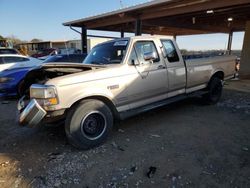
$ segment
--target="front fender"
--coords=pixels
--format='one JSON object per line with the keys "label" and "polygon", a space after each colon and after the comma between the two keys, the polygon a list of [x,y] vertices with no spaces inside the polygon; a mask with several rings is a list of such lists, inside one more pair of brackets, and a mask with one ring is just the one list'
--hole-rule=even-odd
{"label": "front fender", "polygon": [[58,88],[59,104],[60,105],[56,108],[62,109],[66,109],[69,108],[78,101],[79,101],[85,98],[89,98],[94,96],[105,97],[115,105],[116,105],[115,97],[111,91],[102,87],[87,88],[87,87],[78,87],[73,86],[74,88],[67,88],[61,87],[63,88]]}

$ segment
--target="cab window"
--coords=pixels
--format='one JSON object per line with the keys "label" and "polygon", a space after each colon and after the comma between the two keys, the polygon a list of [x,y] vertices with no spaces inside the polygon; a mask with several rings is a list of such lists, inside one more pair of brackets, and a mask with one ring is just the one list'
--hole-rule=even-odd
{"label": "cab window", "polygon": [[165,59],[166,57],[170,63],[177,62],[179,62],[179,57],[175,47],[172,41],[170,40],[161,40],[161,41],[163,45],[164,55]]}
{"label": "cab window", "polygon": [[136,52],[135,53],[135,49],[133,46],[133,50],[132,48],[129,60],[129,64],[134,64],[138,65],[139,63]]}
{"label": "cab window", "polygon": [[154,41],[140,41],[136,42],[134,46],[136,54],[140,63],[142,64],[146,64],[150,62],[149,61],[145,61],[144,58],[144,54],[152,53],[156,54],[156,58],[153,62],[155,63],[160,61],[158,53],[154,43],[152,42]]}

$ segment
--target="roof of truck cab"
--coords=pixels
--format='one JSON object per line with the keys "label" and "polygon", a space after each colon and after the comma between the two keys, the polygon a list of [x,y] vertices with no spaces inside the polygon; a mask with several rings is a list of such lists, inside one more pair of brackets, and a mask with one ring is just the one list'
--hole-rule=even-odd
{"label": "roof of truck cab", "polygon": [[99,44],[95,46],[98,46],[104,44],[110,43],[115,41],[134,40],[146,40],[153,39],[151,40],[158,39],[169,39],[173,40],[173,37],[171,36],[155,35],[146,35],[142,36],[134,36],[122,38],[110,40]]}
{"label": "roof of truck cab", "polygon": [[173,37],[171,36],[155,35],[144,35],[142,36],[133,36],[129,38],[133,39],[137,39],[135,40],[142,39],[140,40],[149,39],[173,39]]}

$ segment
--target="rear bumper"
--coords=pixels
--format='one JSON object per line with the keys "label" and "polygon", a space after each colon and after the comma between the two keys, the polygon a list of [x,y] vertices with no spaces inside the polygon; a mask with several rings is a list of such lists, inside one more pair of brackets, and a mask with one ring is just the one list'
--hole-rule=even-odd
{"label": "rear bumper", "polygon": [[[31,128],[36,126],[39,125],[46,115],[47,113],[38,103],[35,99],[32,99],[29,103],[20,114],[19,117],[19,124],[22,126],[26,126]],[[23,109],[23,106],[24,104],[22,100],[21,99],[18,103],[18,108],[19,110]]]}

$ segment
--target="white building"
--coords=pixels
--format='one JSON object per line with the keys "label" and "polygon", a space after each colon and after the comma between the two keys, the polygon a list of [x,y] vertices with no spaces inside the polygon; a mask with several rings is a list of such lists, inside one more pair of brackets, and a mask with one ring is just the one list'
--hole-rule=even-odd
{"label": "white building", "polygon": [[[50,41],[32,42],[22,43],[17,45],[17,48],[25,47],[28,51],[29,54],[33,54],[40,50],[42,50],[50,48],[65,49],[65,48],[78,49],[82,50],[81,44],[81,40],[79,39],[80,40],[75,39],[77,40],[59,41]],[[89,53],[92,48],[98,44],[112,39],[108,38],[89,38],[87,41],[87,52]]]}
{"label": "white building", "polygon": [[[110,38],[91,38],[87,39],[87,52],[89,53],[92,48],[98,44],[111,40]],[[82,50],[81,44],[81,40],[70,40],[66,42],[68,48],[74,48]]]}

